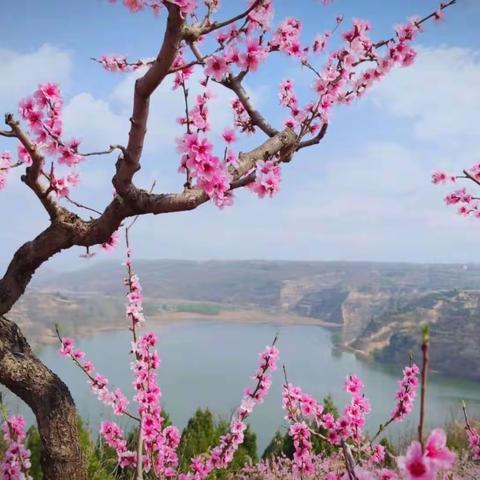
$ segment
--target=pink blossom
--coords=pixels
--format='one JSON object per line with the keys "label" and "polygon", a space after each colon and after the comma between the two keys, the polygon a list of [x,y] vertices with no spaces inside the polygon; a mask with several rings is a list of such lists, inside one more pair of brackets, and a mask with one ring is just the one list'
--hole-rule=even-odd
{"label": "pink blossom", "polygon": [[222,134],[222,136],[226,143],[230,144],[237,140],[236,134],[234,129],[232,128],[227,128],[229,127],[225,128]]}
{"label": "pink blossom", "polygon": [[249,38],[246,43],[246,52],[240,55],[240,66],[245,70],[252,71],[252,72],[257,70],[261,62],[266,58],[267,52],[265,48],[260,44],[258,40],[254,38]]}
{"label": "pink blossom", "polygon": [[123,0],[124,5],[133,13],[135,13],[143,9],[145,5],[145,0]]}
{"label": "pink blossom", "polygon": [[25,148],[23,144],[19,144],[17,149],[19,161],[23,162],[24,163],[29,167],[32,163],[32,159],[26,148]]}
{"label": "pink blossom", "polygon": [[399,387],[396,394],[396,405],[390,417],[397,422],[401,422],[411,412],[416,395],[416,392],[418,384],[418,376],[420,372],[418,367],[414,364],[409,367],[405,367],[403,371],[403,378],[399,383]]}
{"label": "pink blossom", "polygon": [[353,394],[358,394],[363,389],[364,385],[359,377],[355,375],[349,375],[346,379],[344,388],[346,392]]}
{"label": "pink blossom", "polygon": [[229,68],[224,58],[217,56],[211,56],[206,61],[206,66],[205,71],[206,75],[212,76],[215,80],[220,81],[226,76],[229,71]]}
{"label": "pink blossom", "polygon": [[70,356],[73,352],[73,348],[74,344],[73,339],[69,338],[63,338],[60,350],[60,354],[64,356]]}
{"label": "pink blossom", "polygon": [[107,251],[111,251],[111,250],[115,249],[119,242],[119,235],[118,231],[113,233],[109,239],[101,245],[101,248]]}
{"label": "pink blossom", "polygon": [[455,182],[455,177],[445,172],[439,171],[432,173],[432,182],[436,185],[440,184],[441,183],[451,182]]}
{"label": "pink blossom", "polygon": [[415,440],[409,447],[405,457],[399,457],[397,461],[400,469],[407,480],[434,480],[436,472],[432,468],[430,462],[424,457],[420,443]]}
{"label": "pink blossom", "polygon": [[261,198],[267,196],[271,197],[279,191],[281,178],[281,167],[273,160],[266,161],[261,161],[257,163],[256,174],[255,181],[248,187]]}
{"label": "pink blossom", "polygon": [[457,456],[446,447],[446,435],[444,430],[440,428],[435,428],[430,434],[425,445],[425,457],[431,461],[438,468],[447,470],[452,468]]}

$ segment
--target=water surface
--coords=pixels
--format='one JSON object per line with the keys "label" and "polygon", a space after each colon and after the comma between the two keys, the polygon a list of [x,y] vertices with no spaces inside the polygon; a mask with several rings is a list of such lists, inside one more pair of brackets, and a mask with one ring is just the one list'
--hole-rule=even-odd
{"label": "water surface", "polygon": [[[164,405],[176,425],[182,429],[197,407],[208,407],[218,416],[229,417],[241,399],[242,393],[257,365],[257,354],[279,334],[278,346],[281,352],[280,365],[286,365],[290,382],[298,385],[319,399],[331,393],[338,407],[342,407],[349,397],[342,390],[343,380],[347,374],[358,374],[366,385],[365,392],[374,407],[368,423],[369,431],[377,430],[379,424],[387,419],[394,405],[394,395],[401,373],[402,365],[395,368],[364,362],[347,352],[339,352],[332,347],[331,333],[321,327],[298,325],[281,326],[257,324],[238,324],[207,321],[157,326],[153,328],[159,339],[159,352],[162,362],[159,373]],[[130,359],[128,354],[131,338],[128,332],[110,332],[79,340],[78,344],[94,363],[98,371],[108,377],[112,385],[120,387],[125,393],[131,392],[132,375],[129,369]],[[471,407],[472,414],[480,412],[480,385],[473,382],[432,375],[428,393],[428,412],[430,425],[443,425],[454,417],[461,418],[461,399],[465,400]],[[40,358],[68,384],[82,416],[94,430],[102,419],[117,419],[92,396],[83,374],[67,360],[59,356],[56,348],[48,347],[41,352]],[[277,428],[285,428],[281,406],[281,387],[283,376],[280,368],[275,374],[272,389],[264,403],[258,407],[250,418],[251,425],[258,436],[260,454]],[[414,417],[400,426],[395,425],[390,433],[395,437],[403,431],[414,430],[416,423],[416,412]],[[10,400],[11,409],[25,411],[24,407]],[[119,424],[128,424],[121,418]]]}

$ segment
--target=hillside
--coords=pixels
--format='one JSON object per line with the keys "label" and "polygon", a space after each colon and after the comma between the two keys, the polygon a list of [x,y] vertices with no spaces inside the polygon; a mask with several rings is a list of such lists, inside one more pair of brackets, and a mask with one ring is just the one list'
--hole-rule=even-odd
{"label": "hillside", "polygon": [[[136,270],[141,279],[146,297],[146,311],[150,316],[164,318],[183,312],[193,318],[203,315],[215,316],[224,311],[222,318],[236,315],[246,320],[260,310],[271,314],[270,320],[282,321],[283,318],[326,322],[339,327],[338,340],[343,346],[382,362],[404,362],[409,351],[418,352],[419,327],[422,322],[432,323],[432,368],[446,373],[480,379],[480,349],[476,348],[480,339],[480,266],[329,262],[222,261],[199,262],[162,260],[136,262]],[[40,275],[12,314],[31,335],[45,337],[53,321],[63,324],[66,329],[79,333],[122,325],[124,294],[122,280],[124,272],[121,266],[110,261],[70,273]]]}

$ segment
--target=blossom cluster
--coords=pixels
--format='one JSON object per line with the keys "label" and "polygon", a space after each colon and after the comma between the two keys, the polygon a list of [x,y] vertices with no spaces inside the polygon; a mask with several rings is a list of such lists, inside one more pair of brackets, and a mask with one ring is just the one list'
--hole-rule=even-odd
{"label": "blossom cluster", "polygon": [[[74,138],[67,141],[62,139],[63,131],[62,113],[63,99],[59,86],[53,83],[45,83],[39,85],[32,95],[23,99],[19,103],[19,112],[21,119],[26,122],[33,146],[27,148],[23,142],[18,144],[18,162],[27,166],[33,164],[32,151],[43,157],[50,155],[55,159],[48,171],[43,170],[43,160],[39,166],[41,175],[46,178],[49,184],[49,192],[53,192],[59,197],[68,196],[71,188],[79,184],[80,178],[76,168],[84,158],[78,151],[80,141]],[[9,168],[4,166],[7,160],[11,163],[12,157],[2,159],[0,170],[0,186],[4,183],[5,174]],[[61,165],[65,171],[62,175],[58,174],[57,169]]]}
{"label": "blossom cluster", "polygon": [[403,377],[399,382],[399,386],[396,395],[396,404],[392,412],[391,417],[394,421],[399,422],[403,421],[405,417],[411,413],[415,398],[418,385],[418,376],[420,371],[417,365],[413,364],[404,368],[403,373]]}
{"label": "blossom cluster", "polygon": [[255,406],[262,403],[270,388],[271,384],[271,376],[269,372],[276,371],[279,352],[275,345],[265,347],[264,351],[259,354],[259,365],[253,377],[256,382],[256,386],[246,388],[241,402],[231,419],[229,431],[224,435],[220,439],[217,446],[212,449],[209,456],[205,456],[201,455],[193,458],[191,462],[191,472],[179,475],[179,480],[205,480],[213,470],[226,468],[232,461],[235,453],[243,442],[244,438],[244,432],[248,426],[245,423],[246,418],[251,414]]}
{"label": "blossom cluster", "polygon": [[304,393],[300,387],[289,384],[285,384],[283,387],[282,396],[282,406],[286,413],[286,420],[290,422],[297,422],[300,417],[313,421],[318,425],[321,425],[323,421],[323,415],[324,407],[316,401],[314,397],[308,394]]}
{"label": "blossom cluster", "polygon": [[180,441],[180,434],[177,428],[173,426],[165,427],[160,404],[161,393],[156,373],[160,364],[158,353],[155,349],[157,342],[156,334],[150,332],[143,335],[134,343],[132,351],[135,358],[131,368],[134,373],[133,385],[136,393],[134,397],[140,419],[141,439],[144,451],[143,462],[143,467],[146,472],[153,471],[157,476],[171,478],[175,476],[178,463],[176,450]]}
{"label": "blossom cluster", "polygon": [[257,194],[258,198],[264,198],[266,195],[271,197],[279,191],[281,179],[281,168],[276,158],[271,160],[261,161],[257,163],[255,174],[255,179],[249,186],[250,190]]}
{"label": "blossom cluster", "polygon": [[[223,160],[213,153],[214,146],[206,135],[210,128],[208,117],[208,102],[213,95],[209,90],[205,90],[202,95],[197,95],[194,107],[190,110],[185,118],[180,118],[179,123],[186,125],[186,132],[184,136],[177,139],[178,151],[182,154],[181,159],[180,172],[187,173],[188,181],[195,180],[195,186],[202,189],[214,202],[220,208],[231,204],[233,199],[230,189],[231,177],[228,168],[236,159],[232,151],[227,148]],[[223,136],[228,146],[235,140],[235,134],[230,131],[226,131]]]}
{"label": "blossom cluster", "polygon": [[125,265],[127,269],[128,273],[125,283],[128,287],[126,311],[127,316],[131,321],[131,329],[134,330],[138,324],[143,323],[145,320],[143,314],[143,298],[142,287],[140,283],[139,278],[132,270],[132,252],[130,248],[127,249]]}
{"label": "blossom cluster", "polygon": [[100,426],[99,432],[106,444],[116,452],[118,465],[123,468],[133,467],[136,465],[137,457],[137,453],[128,449],[127,441],[125,440],[123,431],[115,422],[109,421],[103,421]]}
{"label": "blossom cluster", "polygon": [[[398,467],[402,477],[396,472],[385,467],[386,452],[384,446],[373,443],[363,431],[366,423],[366,416],[371,410],[371,404],[362,391],[365,385],[357,375],[349,375],[344,382],[344,390],[351,395],[351,399],[338,418],[328,413],[324,413],[323,407],[312,397],[302,392],[301,388],[286,383],[283,388],[283,406],[286,412],[286,419],[291,424],[289,433],[292,438],[295,450],[291,467],[294,474],[300,475],[304,478],[313,478],[318,461],[312,451],[311,436],[315,435],[336,448],[339,456],[343,455],[347,465],[347,473],[341,465],[336,465],[324,478],[332,480],[342,480],[350,478],[377,480],[391,480],[400,478],[430,480],[435,479],[439,470],[449,471],[452,467],[456,456],[446,448],[446,436],[442,429],[433,430],[423,450],[418,442],[413,442],[407,452],[406,456],[398,458]],[[418,367],[414,364],[406,368],[396,396],[397,402],[390,421],[400,421],[411,412],[417,385]],[[350,448],[354,448],[357,453],[355,463]],[[326,435],[319,433],[318,426],[327,431]]]}
{"label": "blossom cluster", "polygon": [[[449,193],[445,196],[444,200],[447,205],[453,205],[457,206],[457,213],[462,216],[470,216],[476,218],[480,218],[480,207],[479,198],[472,195],[464,186],[463,188],[459,188]],[[476,183],[480,182],[480,163],[477,163],[469,168],[464,170],[463,175],[454,176],[444,171],[435,171],[432,175],[432,182],[436,185],[444,185],[450,183],[455,183],[459,179],[466,179]]]}
{"label": "blossom cluster", "polygon": [[191,177],[196,180],[196,186],[205,191],[218,207],[222,207],[231,204],[233,198],[230,189],[230,177],[227,166],[219,157],[214,155],[212,151],[214,145],[205,137],[201,138],[195,133],[187,134],[182,138],[182,142],[179,145],[179,149],[183,155],[181,164],[180,171],[188,172]]}
{"label": "blossom cluster", "polygon": [[301,477],[305,475],[311,475],[314,471],[314,466],[312,458],[312,453],[311,432],[308,426],[305,422],[298,422],[290,425],[289,433],[293,441],[295,451],[293,457],[293,471]]}
{"label": "blossom cluster", "polygon": [[114,72],[128,72],[135,71],[142,68],[152,64],[155,59],[140,59],[134,62],[130,63],[125,55],[102,55],[98,61],[107,71]]}
{"label": "blossom cluster", "polygon": [[28,474],[29,469],[31,465],[30,460],[30,451],[25,447],[24,443],[26,439],[25,426],[25,419],[21,416],[13,416],[9,417],[5,417],[2,427],[2,431],[7,447],[2,460],[0,462],[0,477],[4,480],[31,480],[32,477]]}
{"label": "blossom cluster", "polygon": [[[174,75],[173,88],[183,87],[187,104],[188,88],[187,83],[196,68],[201,68],[203,75],[199,83],[205,91],[195,99],[195,104],[180,121],[186,128],[186,133],[179,141],[181,164],[179,171],[186,174],[186,186],[202,189],[219,208],[233,204],[231,165],[235,163],[236,155],[228,148],[223,156],[214,154],[212,141],[207,138],[209,123],[207,103],[211,96],[207,88],[209,79],[236,91],[237,97],[232,102],[235,126],[243,133],[252,133],[263,124],[252,111],[245,93],[238,94],[243,88],[240,83],[247,74],[257,71],[271,54],[282,53],[295,60],[303,67],[307,67],[315,76],[311,91],[311,100],[303,104],[294,91],[291,78],[280,83],[280,104],[290,111],[284,125],[295,130],[299,142],[304,138],[313,140],[328,123],[332,106],[351,103],[354,99],[362,96],[378,81],[385,77],[394,67],[411,65],[417,55],[411,44],[428,18],[442,19],[444,10],[450,3],[441,3],[436,11],[425,19],[413,18],[395,28],[394,35],[389,40],[375,42],[371,37],[372,26],[364,20],[354,20],[351,28],[341,32],[340,47],[327,53],[327,43],[343,22],[343,16],[336,17],[336,27],[308,41],[302,39],[302,23],[298,18],[288,17],[273,26],[273,0],[249,0],[247,10],[230,21],[217,22],[213,14],[220,8],[220,1],[173,0],[168,3],[179,5],[182,14],[192,22],[186,22],[186,31],[197,32],[182,41],[170,70]],[[269,158],[253,171],[245,172],[249,187],[260,197],[271,196],[279,191],[280,168],[278,159]],[[125,55],[103,55],[99,61],[108,71],[133,71],[152,64],[152,59],[129,61]],[[165,2],[160,0],[123,0],[123,4],[133,13],[149,8],[158,14]],[[203,33],[211,38],[210,52],[203,54],[198,48],[205,45]],[[318,54],[324,52],[323,66],[317,68]]]}

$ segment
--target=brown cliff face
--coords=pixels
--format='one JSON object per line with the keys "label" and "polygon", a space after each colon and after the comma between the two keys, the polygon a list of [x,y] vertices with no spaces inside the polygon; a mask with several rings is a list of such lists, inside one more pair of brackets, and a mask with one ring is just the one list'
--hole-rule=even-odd
{"label": "brown cliff face", "polygon": [[[417,351],[421,323],[432,323],[432,367],[441,372],[480,378],[480,351],[477,347],[480,340],[480,266],[323,262],[216,261],[208,262],[166,261],[139,262],[135,264],[146,295],[146,302],[151,314],[173,299],[188,302],[216,302],[227,306],[268,311],[278,318],[287,314],[294,314],[341,327],[340,342],[345,346],[383,362],[405,362],[410,350]],[[117,323],[123,319],[123,295],[122,280],[124,273],[118,264],[107,263],[73,273],[52,275],[37,279],[33,288],[19,304],[14,313],[26,328],[38,335],[55,320],[65,324],[66,328],[80,332],[84,326]],[[77,303],[84,305],[79,310]]]}

